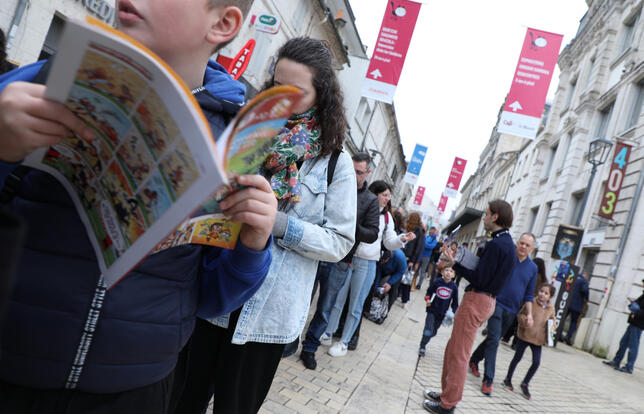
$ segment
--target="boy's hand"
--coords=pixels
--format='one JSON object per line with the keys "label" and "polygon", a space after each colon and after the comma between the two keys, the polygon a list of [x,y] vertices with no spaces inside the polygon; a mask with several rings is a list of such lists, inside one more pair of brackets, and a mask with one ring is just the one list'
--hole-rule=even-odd
{"label": "boy's hand", "polygon": [[237,182],[246,188],[231,194],[219,203],[220,208],[230,221],[243,223],[240,235],[241,242],[249,249],[259,251],[264,249],[272,231],[277,209],[277,200],[268,181],[260,175],[243,175],[236,178]]}
{"label": "boy's hand", "polygon": [[430,296],[425,296],[424,299],[426,303],[426,307],[430,307],[431,305],[431,301]]}
{"label": "boy's hand", "polygon": [[76,116],[62,104],[45,99],[44,95],[46,86],[24,82],[14,82],[6,86],[0,95],[0,160],[7,162],[18,162],[38,148],[58,144],[62,138],[72,135],[70,131],[77,133],[87,140],[93,139],[95,135],[92,129],[88,127]]}

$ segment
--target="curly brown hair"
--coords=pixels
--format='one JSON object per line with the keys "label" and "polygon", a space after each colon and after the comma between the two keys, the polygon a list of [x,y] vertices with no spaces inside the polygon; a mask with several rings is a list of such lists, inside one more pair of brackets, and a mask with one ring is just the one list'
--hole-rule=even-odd
{"label": "curly brown hair", "polygon": [[[317,118],[321,128],[321,141],[322,145],[321,154],[325,156],[333,152],[342,150],[347,124],[343,103],[343,94],[333,66],[333,58],[329,49],[322,41],[306,37],[298,37],[289,40],[279,49],[276,62],[284,58],[305,65],[310,68],[313,74],[313,84],[316,94]],[[274,74],[265,84],[263,89],[268,89],[274,85]]]}
{"label": "curly brown hair", "polygon": [[416,228],[421,226],[421,219],[419,214],[415,212],[411,212],[413,213],[410,213],[406,223],[406,231],[409,232],[413,232]]}

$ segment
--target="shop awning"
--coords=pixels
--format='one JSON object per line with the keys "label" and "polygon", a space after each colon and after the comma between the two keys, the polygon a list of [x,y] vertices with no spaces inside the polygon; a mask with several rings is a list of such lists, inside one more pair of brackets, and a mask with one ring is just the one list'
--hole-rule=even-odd
{"label": "shop awning", "polygon": [[484,213],[484,212],[470,207],[466,207],[448,226],[443,229],[442,233],[447,234],[451,233],[456,227],[460,226],[464,226],[476,220],[480,220]]}

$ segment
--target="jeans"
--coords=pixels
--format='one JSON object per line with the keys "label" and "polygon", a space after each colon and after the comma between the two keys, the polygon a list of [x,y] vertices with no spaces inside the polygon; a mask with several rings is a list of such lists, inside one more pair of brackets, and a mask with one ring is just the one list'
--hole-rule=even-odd
{"label": "jeans", "polygon": [[320,344],[319,338],[325,331],[329,322],[329,317],[337,298],[339,292],[351,274],[351,265],[342,262],[336,263],[320,262],[316,276],[319,281],[319,294],[315,313],[310,323],[304,340],[302,344],[303,351],[315,353]]}
{"label": "jeans", "polygon": [[351,276],[345,282],[337,296],[333,309],[329,318],[329,322],[326,331],[331,334],[337,329],[342,309],[347,299],[350,290],[351,294],[349,298],[349,309],[343,329],[341,340],[345,343],[349,342],[358,324],[361,319],[364,302],[374,281],[376,270],[376,261],[360,258],[354,256],[351,266]]}
{"label": "jeans", "polygon": [[428,342],[432,338],[436,335],[437,331],[440,326],[442,322],[443,318],[437,316],[432,312],[427,312],[422,338],[420,344],[420,348],[424,349]]}
{"label": "jeans", "polygon": [[573,310],[568,310],[566,317],[567,318],[569,314],[571,318],[571,319],[568,331],[566,336],[566,340],[570,342],[575,332],[577,327],[577,324],[580,314],[581,313]]}
{"label": "jeans", "polygon": [[496,356],[500,339],[512,324],[517,314],[506,311],[498,304],[496,304],[494,312],[488,321],[487,329],[488,330],[486,339],[476,348],[470,359],[471,362],[477,363],[485,358],[485,362],[484,381],[493,382],[495,371]]}
{"label": "jeans", "polygon": [[520,339],[517,339],[516,349],[515,354],[509,366],[506,378],[511,380],[515,369],[522,357],[526,348],[529,346],[532,352],[532,363],[525,376],[522,383],[528,385],[531,379],[536,372],[540,364],[542,347],[531,343],[526,342]]}
{"label": "jeans", "polygon": [[629,352],[627,362],[625,366],[631,371],[634,369],[634,365],[638,354],[639,345],[642,332],[643,330],[631,324],[629,324],[626,331],[621,339],[619,348],[613,360],[616,364],[620,364],[625,355],[627,348]]}
{"label": "jeans", "polygon": [[421,257],[419,266],[418,271],[417,288],[420,289],[425,278],[428,272],[430,264],[430,257]]}

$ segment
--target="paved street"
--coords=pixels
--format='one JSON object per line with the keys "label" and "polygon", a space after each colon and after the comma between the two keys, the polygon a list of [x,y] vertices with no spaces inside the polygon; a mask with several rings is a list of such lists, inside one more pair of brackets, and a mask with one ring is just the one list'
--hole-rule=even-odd
{"label": "paved street", "polygon": [[[417,352],[425,315],[422,293],[413,292],[410,310],[405,312],[397,301],[384,324],[379,326],[364,319],[358,349],[341,358],[333,358],[326,354],[327,347],[321,347],[317,353],[318,367],[315,371],[305,369],[299,360],[299,353],[282,361],[267,399],[260,412],[265,414],[312,413],[426,413],[422,407],[422,391],[426,386],[439,391],[443,351],[452,327],[442,327],[430,343],[426,357],[418,359]],[[644,372],[638,370],[632,375],[623,374],[601,364],[601,359],[562,344],[555,349],[544,349],[541,366],[531,383],[532,400],[525,400],[519,391],[510,392],[500,385],[514,352],[507,345],[501,345],[497,359],[497,377],[491,398],[480,393],[480,379],[468,375],[463,400],[457,408],[456,413],[484,413],[488,412],[509,413],[644,413]],[[515,373],[513,383],[518,385],[530,364],[531,356],[528,349]],[[478,335],[476,345],[483,337]]]}

